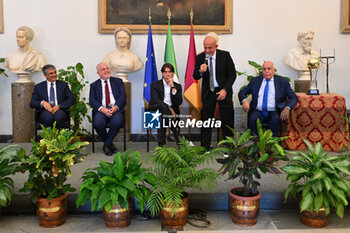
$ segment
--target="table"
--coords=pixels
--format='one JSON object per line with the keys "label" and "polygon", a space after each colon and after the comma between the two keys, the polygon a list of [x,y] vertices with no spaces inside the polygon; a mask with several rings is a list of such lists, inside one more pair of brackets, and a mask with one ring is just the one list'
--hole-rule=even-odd
{"label": "table", "polygon": [[283,141],[282,145],[287,149],[301,150],[308,149],[302,139],[306,139],[313,144],[320,142],[326,151],[338,151],[347,144],[348,126],[345,98],[342,96],[334,93],[315,95],[308,95],[304,93],[296,93],[299,99],[297,105],[292,109],[289,121],[287,122],[282,122],[282,136],[288,136],[289,138]]}

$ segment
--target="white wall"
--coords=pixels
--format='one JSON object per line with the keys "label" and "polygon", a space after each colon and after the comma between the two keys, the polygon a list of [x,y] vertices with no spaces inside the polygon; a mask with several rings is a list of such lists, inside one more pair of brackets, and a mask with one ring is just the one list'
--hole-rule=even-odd
{"label": "white wall", "polygon": [[[323,50],[323,55],[332,55],[334,47],[336,51],[336,61],[330,68],[330,91],[338,93],[350,99],[350,92],[348,87],[350,68],[350,34],[340,34],[340,0],[233,0],[233,34],[220,35],[219,48],[230,51],[238,70],[253,72],[252,68],[246,62],[250,59],[260,63],[266,60],[272,60],[275,64],[279,73],[290,77],[294,80],[297,76],[295,72],[282,63],[282,58],[287,51],[296,44],[296,35],[299,30],[309,28],[315,30],[314,48]],[[18,27],[25,25],[32,27],[36,33],[31,45],[42,52],[49,63],[54,64],[58,69],[73,65],[79,61],[84,65],[87,78],[91,82],[97,78],[95,67],[107,53],[115,49],[113,34],[98,34],[97,29],[97,0],[4,0],[4,19],[5,33],[0,35],[0,57],[4,57],[10,52],[17,48],[15,37],[15,32]],[[129,75],[129,79],[132,83],[132,133],[141,133],[141,114],[143,90],[144,69]],[[12,133],[11,98],[11,92],[10,85],[16,78],[7,79],[1,78],[0,93],[0,135]],[[189,39],[189,35],[173,35],[174,44],[180,80],[182,84],[186,67]],[[147,35],[133,35],[132,49],[144,62],[146,51]],[[153,35],[158,71],[163,63],[165,41],[166,35]],[[236,95],[240,87],[246,83],[246,79],[239,76],[233,86]],[[195,35],[198,53],[202,50],[203,35]],[[324,78],[324,67],[319,71],[320,91],[325,91],[322,83]],[[32,78],[36,82],[40,82],[45,78],[39,73]],[[235,105],[238,106],[237,99],[235,94]],[[88,88],[84,93],[88,95]]]}

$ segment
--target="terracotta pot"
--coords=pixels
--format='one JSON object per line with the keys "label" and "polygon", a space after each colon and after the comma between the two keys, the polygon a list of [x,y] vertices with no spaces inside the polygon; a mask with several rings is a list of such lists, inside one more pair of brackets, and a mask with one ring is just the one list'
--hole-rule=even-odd
{"label": "terracotta pot", "polygon": [[[314,228],[322,228],[326,226],[327,226],[328,221],[328,217],[325,212],[323,208],[322,207],[318,213],[317,213],[314,211],[310,212],[312,211],[307,210],[300,213],[300,221],[305,225]],[[299,213],[300,211],[300,205],[302,198],[301,192],[299,192]]]}
{"label": "terracotta pot", "polygon": [[39,225],[42,227],[48,228],[52,228],[57,227],[61,225],[65,222],[65,218],[67,211],[67,201],[68,193],[67,193],[59,197],[55,198],[54,198],[48,201],[46,198],[39,198],[36,205],[37,205],[37,214],[39,221]]}
{"label": "terracotta pot", "polygon": [[314,210],[313,212],[308,211],[304,211],[300,213],[300,219],[303,224],[310,227],[315,228],[322,228],[326,226],[327,226],[328,221],[328,217],[325,212],[326,211],[320,210],[317,214]]}
{"label": "terracotta pot", "polygon": [[229,193],[230,197],[230,210],[232,214],[232,219],[233,223],[234,223],[241,226],[252,226],[256,224],[259,212],[259,200],[261,196],[260,192],[256,196],[250,197],[245,197],[234,194],[236,190],[243,190],[242,186],[237,188],[235,188],[231,189]]}
{"label": "terracotta pot", "polygon": [[168,229],[177,229],[182,228],[186,225],[188,214],[188,193],[184,193],[184,198],[182,199],[183,203],[175,212],[174,216],[171,215],[171,208],[163,208],[160,212],[160,216],[162,227]]}
{"label": "terracotta pot", "polygon": [[105,209],[104,207],[103,209],[103,214],[105,221],[106,226],[109,228],[116,229],[120,229],[125,228],[129,226],[131,222],[132,210],[133,206],[131,197],[128,199],[129,209],[130,210],[122,208],[121,207],[118,202],[117,205],[113,206],[111,210],[107,213]]}

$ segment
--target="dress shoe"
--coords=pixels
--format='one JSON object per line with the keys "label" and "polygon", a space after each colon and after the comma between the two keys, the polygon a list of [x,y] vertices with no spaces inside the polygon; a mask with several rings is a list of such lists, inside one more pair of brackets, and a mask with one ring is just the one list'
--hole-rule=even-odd
{"label": "dress shoe", "polygon": [[104,144],[103,149],[103,150],[105,154],[105,155],[109,156],[113,155],[112,154],[111,148]]}
{"label": "dress shoe", "polygon": [[118,150],[113,143],[110,145],[111,152],[113,153],[113,154],[117,152]]}

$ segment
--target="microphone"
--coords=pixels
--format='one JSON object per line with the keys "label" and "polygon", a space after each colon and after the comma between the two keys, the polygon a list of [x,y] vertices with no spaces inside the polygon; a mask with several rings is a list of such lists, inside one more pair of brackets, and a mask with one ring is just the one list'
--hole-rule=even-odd
{"label": "microphone", "polygon": [[205,64],[208,65],[208,61],[210,57],[209,53],[208,55],[207,53],[205,56]]}

